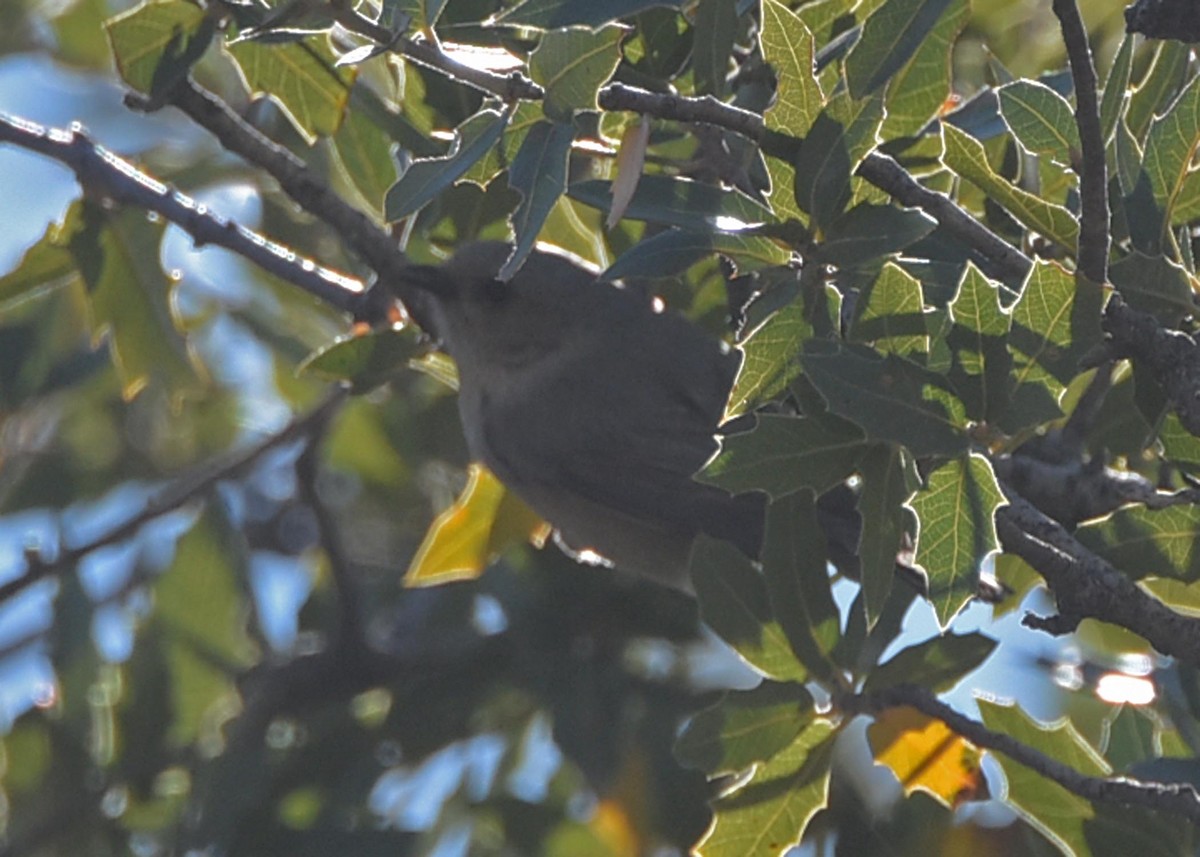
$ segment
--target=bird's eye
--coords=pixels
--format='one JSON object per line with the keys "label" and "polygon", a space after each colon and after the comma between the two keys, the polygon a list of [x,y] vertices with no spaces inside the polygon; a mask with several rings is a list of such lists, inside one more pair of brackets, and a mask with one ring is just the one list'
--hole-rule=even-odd
{"label": "bird's eye", "polygon": [[504,303],[510,295],[511,287],[509,283],[494,278],[483,283],[482,294],[487,302],[494,305],[498,305]]}

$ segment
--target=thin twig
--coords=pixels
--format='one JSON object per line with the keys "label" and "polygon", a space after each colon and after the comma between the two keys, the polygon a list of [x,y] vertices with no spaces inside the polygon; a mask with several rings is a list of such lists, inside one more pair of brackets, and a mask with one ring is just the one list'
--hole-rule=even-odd
{"label": "thin twig", "polygon": [[56,160],[73,170],[80,184],[90,196],[156,212],[188,233],[197,247],[209,244],[223,247],[241,255],[268,272],[285,280],[337,308],[347,312],[356,312],[362,303],[363,285],[358,280],[320,266],[294,253],[256,232],[214,213],[182,193],[140,171],[133,165],[95,143],[83,131],[47,128],[0,112],[0,140]]}
{"label": "thin twig", "polygon": [[1076,100],[1075,115],[1082,147],[1080,170],[1081,213],[1077,255],[1079,270],[1094,283],[1106,283],[1110,237],[1106,159],[1097,98],[1097,77],[1087,35],[1075,0],[1053,0],[1053,9],[1059,20],[1073,77]]}
{"label": "thin twig", "polygon": [[1089,776],[1019,741],[1008,734],[994,731],[945,704],[929,689],[915,685],[898,685],[893,687],[844,700],[846,707],[859,713],[873,713],[890,708],[908,706],[944,723],[954,732],[978,746],[1006,755],[1014,761],[1052,780],[1073,793],[1090,801],[1146,808],[1179,815],[1194,823],[1200,823],[1200,796],[1191,784],[1144,782],[1124,777],[1101,777]]}
{"label": "thin twig", "polygon": [[43,560],[35,550],[27,554],[28,566],[24,574],[0,585],[0,603],[7,601],[36,582],[70,570],[84,556],[106,546],[120,542],[130,537],[148,522],[178,508],[198,496],[219,481],[235,477],[251,466],[267,451],[307,434],[324,420],[345,399],[346,391],[336,389],[311,411],[296,418],[282,429],[247,449],[233,452],[205,463],[193,471],[176,478],[148,500],[140,510],[95,538],[78,545],[62,547],[52,560]]}

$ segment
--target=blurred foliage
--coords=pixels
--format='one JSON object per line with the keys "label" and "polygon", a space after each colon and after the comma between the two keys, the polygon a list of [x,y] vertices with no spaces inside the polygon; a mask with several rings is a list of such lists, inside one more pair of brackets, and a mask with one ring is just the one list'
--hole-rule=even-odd
{"label": "blurred foliage", "polygon": [[[385,0],[359,8],[382,25],[437,33],[448,53],[501,60],[545,87],[545,100],[506,103],[331,25],[342,4],[292,0],[266,6],[172,0],[131,3],[0,3],[0,57],[36,48],[62,67],[109,75],[155,100],[191,74],[398,238],[414,260],[434,263],[467,239],[510,238],[519,257],[544,240],[664,299],[745,353],[728,413],[750,419],[701,477],[734,490],[763,489],[772,499],[761,566],[721,543],[703,544],[692,572],[699,601],[520,543],[543,528],[492,479],[470,471],[455,412],[453,367],[406,331],[356,329],[297,289],[217,253],[167,262],[167,224],[81,195],[0,281],[0,569],[3,673],[3,854],[634,854],[775,855],[800,842],[841,854],[1125,854],[1193,852],[1196,833],[1170,817],[1094,805],[1000,756],[1006,786],[992,799],[976,748],[935,721],[895,708],[858,733],[836,695],[917,682],[940,693],[971,682],[998,642],[982,632],[900,636],[915,594],[893,573],[898,550],[926,572],[935,623],[946,631],[969,602],[988,563],[1015,594],[994,615],[1012,611],[1037,574],[1000,550],[992,517],[1003,501],[990,461],[1061,425],[1089,380],[1079,361],[1098,341],[1102,293],[1069,271],[1078,230],[1077,139],[1059,31],[1047,3],[875,0],[642,2],[638,0]],[[1193,315],[1200,93],[1186,48],[1124,39],[1120,3],[1085,9],[1099,64],[1113,203],[1114,282],[1129,303],[1175,325]],[[1082,771],[1196,779],[1198,684],[1194,669],[1157,663],[1160,694],[1140,709],[1096,697],[1094,674],[1063,702],[1070,719],[1043,725],[1016,706],[981,702],[984,722]],[[222,188],[262,203],[255,229],[321,263],[363,273],[345,241],[284,197],[275,182],[182,125],[145,142],[136,160],[187,194]],[[1138,371],[1122,368],[1088,439],[1089,451],[1170,488],[1200,463],[1200,448]],[[1082,526],[1078,537],[1172,606],[1196,610],[1196,512],[1137,507]],[[1037,258],[1027,277],[997,271],[925,213],[898,207],[854,172],[872,151],[884,150],[931,188],[950,192],[987,228]],[[760,148],[734,132],[600,110],[596,97],[610,80],[685,96],[710,94],[762,117],[772,133]],[[864,524],[852,598],[834,600],[827,558],[844,571],[815,497],[850,480]],[[1144,642],[1084,628],[1097,673]],[[605,230],[618,160],[645,165],[617,224]],[[335,411],[318,405],[332,378],[350,380],[354,395]],[[872,759],[894,774],[886,807],[869,790]],[[414,578],[469,577],[427,589],[402,589],[405,568]],[[54,580],[13,584],[27,568]]]}

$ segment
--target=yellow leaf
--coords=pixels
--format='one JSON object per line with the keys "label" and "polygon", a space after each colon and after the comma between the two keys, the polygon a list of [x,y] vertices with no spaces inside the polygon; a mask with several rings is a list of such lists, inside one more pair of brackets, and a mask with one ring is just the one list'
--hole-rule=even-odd
{"label": "yellow leaf", "polygon": [[467,486],[455,503],[439,515],[429,529],[404,578],[404,585],[411,587],[437,585],[451,581],[476,579],[494,558],[516,544],[528,541],[541,548],[549,532],[549,526],[516,496],[508,492],[500,481],[482,464],[471,464]]}
{"label": "yellow leaf", "polygon": [[979,754],[977,749],[948,728],[942,721],[931,718],[909,706],[885,710],[868,729],[868,738],[877,761],[893,770],[907,793],[921,788],[948,806],[952,806],[961,798],[975,792],[980,783]]}

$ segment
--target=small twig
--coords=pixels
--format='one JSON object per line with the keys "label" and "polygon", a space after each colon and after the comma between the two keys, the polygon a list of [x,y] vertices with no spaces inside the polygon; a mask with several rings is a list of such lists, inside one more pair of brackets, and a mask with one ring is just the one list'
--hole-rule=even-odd
{"label": "small twig", "polygon": [[1074,629],[1083,618],[1094,618],[1124,627],[1143,637],[1161,653],[1179,658],[1194,666],[1200,665],[1200,620],[1176,613],[1136,585],[1134,581],[1078,542],[1059,524],[1040,511],[1009,486],[1003,485],[1009,503],[996,512],[996,525],[1003,549],[1022,558],[1043,576],[1056,599],[1061,618],[1048,623],[1027,616],[1026,622],[1056,633],[1064,633]]}
{"label": "small twig", "polygon": [[1082,147],[1080,173],[1081,216],[1077,255],[1079,270],[1094,283],[1107,282],[1107,265],[1110,240],[1106,161],[1097,94],[1097,77],[1087,35],[1075,0],[1053,0],[1053,9],[1059,20],[1072,74],[1076,99],[1075,115]]}
{"label": "small twig", "polygon": [[337,522],[321,496],[318,486],[321,442],[334,411],[330,411],[319,421],[314,423],[305,447],[296,464],[300,497],[312,509],[319,535],[319,542],[327,557],[334,586],[337,592],[339,620],[337,628],[337,644],[355,651],[367,649],[367,645],[358,583],[355,578],[350,560],[346,553]]}
{"label": "small twig", "polygon": [[24,574],[0,585],[0,603],[5,602],[38,581],[69,570],[84,556],[96,550],[129,538],[148,522],[178,508],[198,496],[220,480],[233,478],[255,463],[265,452],[311,432],[314,425],[320,425],[348,394],[336,388],[313,410],[296,418],[281,430],[247,449],[233,452],[208,462],[191,472],[178,477],[149,499],[142,509],[97,537],[79,545],[62,547],[52,560],[43,560],[35,550],[27,554],[28,566]]}
{"label": "small twig", "polygon": [[885,709],[904,706],[911,707],[946,724],[951,730],[977,746],[1006,755],[1014,761],[1052,780],[1073,793],[1090,801],[1146,808],[1179,815],[1194,823],[1200,823],[1200,796],[1191,784],[1144,782],[1124,777],[1099,777],[1089,776],[1019,741],[1008,734],[994,731],[951,708],[925,687],[913,685],[899,685],[842,701],[846,708],[859,713],[875,713]]}
{"label": "small twig", "polygon": [[194,200],[140,171],[131,164],[95,143],[83,131],[48,128],[0,113],[0,140],[56,160],[72,169],[81,185],[90,196],[156,212],[188,233],[197,247],[209,244],[220,246],[239,254],[268,272],[285,280],[335,307],[347,312],[357,312],[362,302],[363,286],[358,280],[317,265],[258,233],[209,211]]}

